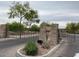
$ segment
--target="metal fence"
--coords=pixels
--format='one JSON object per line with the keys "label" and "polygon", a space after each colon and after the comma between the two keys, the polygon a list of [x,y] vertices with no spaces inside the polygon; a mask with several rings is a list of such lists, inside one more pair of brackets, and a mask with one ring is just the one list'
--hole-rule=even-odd
{"label": "metal fence", "polygon": [[[31,39],[36,39],[34,37],[37,36],[38,36],[37,40],[39,40],[39,36],[40,32],[30,31],[25,31],[21,32],[21,38],[20,37],[20,32],[16,32],[8,31],[8,28],[6,26],[4,33],[5,34],[0,33],[0,36],[4,35],[2,36],[4,37],[0,37],[0,40],[6,40],[10,38],[15,38],[16,40],[16,38],[20,39],[30,37],[32,37]],[[58,38],[57,43],[58,43],[63,39],[70,40],[71,41],[75,41],[76,39],[77,36],[78,38],[78,34],[70,34],[65,31],[67,30],[62,30],[58,29]]]}

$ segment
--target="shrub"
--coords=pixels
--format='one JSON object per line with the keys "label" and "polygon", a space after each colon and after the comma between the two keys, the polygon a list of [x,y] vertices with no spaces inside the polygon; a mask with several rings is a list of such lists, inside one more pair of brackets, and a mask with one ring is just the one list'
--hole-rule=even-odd
{"label": "shrub", "polygon": [[25,29],[24,25],[17,22],[13,22],[11,23],[7,23],[8,29],[10,31],[16,32],[20,31],[24,31]]}
{"label": "shrub", "polygon": [[24,50],[27,56],[28,55],[29,55],[33,56],[37,54],[38,50],[37,46],[36,46],[35,42],[30,42],[32,41],[29,42],[25,45]]}
{"label": "shrub", "polygon": [[70,33],[74,33],[78,30],[77,29],[76,23],[68,23],[66,27],[67,32]]}
{"label": "shrub", "polygon": [[33,31],[38,32],[40,31],[40,28],[36,25],[32,25],[30,29],[29,27],[29,31]]}

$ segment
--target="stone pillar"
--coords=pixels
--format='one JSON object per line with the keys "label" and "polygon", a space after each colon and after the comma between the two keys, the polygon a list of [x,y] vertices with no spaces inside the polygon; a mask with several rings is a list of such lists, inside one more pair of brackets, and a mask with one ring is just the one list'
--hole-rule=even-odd
{"label": "stone pillar", "polygon": [[[57,44],[58,36],[58,24],[53,24],[53,26],[43,26],[40,30],[40,32],[39,39],[43,41],[44,43],[47,39],[47,41],[49,44],[50,45],[56,45]],[[46,38],[46,36],[47,36],[47,37]]]}
{"label": "stone pillar", "polygon": [[5,38],[6,33],[6,29],[7,29],[5,24],[1,24],[0,27],[0,38]]}

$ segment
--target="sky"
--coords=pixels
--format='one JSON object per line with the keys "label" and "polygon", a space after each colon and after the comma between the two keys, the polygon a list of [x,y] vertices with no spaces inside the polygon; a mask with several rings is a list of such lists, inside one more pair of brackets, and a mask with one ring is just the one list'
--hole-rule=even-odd
{"label": "sky", "polygon": [[[79,22],[79,1],[29,1],[30,5],[30,7],[38,11],[38,13],[40,21],[41,21],[44,22],[42,21],[49,22],[58,23],[60,28],[65,28],[66,24],[72,22]],[[0,1],[0,24],[1,24],[14,21],[19,21],[19,20],[15,18],[16,19],[9,19],[8,16],[10,15],[7,14],[10,8],[10,5],[12,5],[12,1]]]}

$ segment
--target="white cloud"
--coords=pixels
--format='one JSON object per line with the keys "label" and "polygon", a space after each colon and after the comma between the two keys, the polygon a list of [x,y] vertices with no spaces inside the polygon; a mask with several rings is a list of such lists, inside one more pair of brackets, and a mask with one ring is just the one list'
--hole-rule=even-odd
{"label": "white cloud", "polygon": [[73,13],[69,12],[66,12],[62,13],[58,13],[53,16],[60,16],[58,17],[65,16],[69,16],[67,17],[72,16],[79,16],[79,13]]}
{"label": "white cloud", "polygon": [[9,9],[0,9],[0,13],[4,13],[9,12]]}
{"label": "white cloud", "polygon": [[38,14],[42,16],[52,15],[58,13],[58,11],[46,10],[38,10]]}
{"label": "white cloud", "polygon": [[57,17],[64,16],[79,16],[79,12],[73,12],[65,11],[67,12],[63,11],[59,11],[47,10],[39,10],[38,13],[40,16],[51,16],[49,15],[55,16],[59,16]]}

